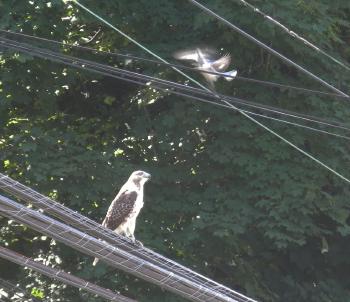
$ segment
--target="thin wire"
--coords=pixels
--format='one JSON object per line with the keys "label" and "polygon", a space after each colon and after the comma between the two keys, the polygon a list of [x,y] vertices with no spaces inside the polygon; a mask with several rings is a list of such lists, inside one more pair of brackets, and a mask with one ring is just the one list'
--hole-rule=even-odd
{"label": "thin wire", "polygon": [[244,6],[248,7],[253,11],[258,14],[262,16],[270,22],[274,24],[283,30],[292,37],[301,41],[306,45],[320,53],[330,59],[334,62],[341,66],[349,71],[350,71],[350,66],[347,64],[337,59],[306,39],[301,36],[290,29],[275,19],[263,12],[258,8],[256,7],[244,0],[234,0],[241,2]]}
{"label": "thin wire", "polygon": [[[98,19],[116,31],[121,35],[126,38],[139,47],[164,63],[169,64],[169,62],[168,62],[150,50],[148,49],[125,33],[110,23],[102,18],[76,0],[68,0],[72,2],[73,2]],[[171,68],[187,78],[191,80],[191,78],[186,74],[177,68],[173,67]]]}
{"label": "thin wire", "polygon": [[[111,301],[124,302],[137,302],[134,300],[117,293],[115,293],[110,290],[89,282],[85,280],[52,267],[50,267],[18,253],[4,247],[0,247],[0,257],[7,260],[20,265],[25,266],[51,278],[58,280],[66,284],[82,289]],[[35,297],[35,301],[38,301]],[[32,297],[34,301],[34,297],[30,296]]]}
{"label": "thin wire", "polygon": [[255,301],[240,294],[234,299],[230,298],[226,295],[214,291],[203,286],[199,286],[186,278],[176,275],[149,262],[139,258],[109,244],[81,232],[71,227],[57,221],[41,213],[22,206],[10,199],[0,195],[0,211],[7,217],[14,220],[29,226],[34,229],[93,257],[98,257],[108,264],[161,286],[181,295],[193,301],[215,301],[219,302],[228,301],[235,302]]}
{"label": "thin wire", "polygon": [[[345,181],[350,184],[350,180],[332,168],[305,151],[300,148],[299,147],[283,137],[276,132],[255,119],[235,106],[224,100],[222,101],[239,112],[244,116],[264,129],[277,137],[281,140],[306,156],[337,176]],[[138,46],[164,63],[169,63],[150,50],[139,43],[104,19],[93,12],[86,7],[81,4],[76,0],[70,0],[97,18],[102,22],[106,24],[126,38]],[[215,93],[194,79],[175,67],[171,67],[176,71],[184,76],[191,81],[209,92],[212,92],[214,96]],[[324,81],[319,78],[298,65],[276,52],[266,45],[259,41],[257,41],[261,44],[284,58],[288,61],[288,60],[303,70],[305,70],[304,72],[313,76],[317,78],[323,83]],[[343,95],[349,96],[335,88],[329,84],[325,82],[327,84],[326,86],[331,86],[333,90]],[[197,2],[193,0],[188,0],[198,5],[203,6]],[[244,32],[245,35],[251,37],[251,39],[257,40],[253,37]],[[235,26],[224,19],[223,20],[230,24],[235,28]],[[221,17],[217,15],[209,10],[213,14],[217,16],[222,19]],[[202,8],[208,10],[208,9],[204,7]],[[244,31],[238,29],[242,32]]]}
{"label": "thin wire", "polygon": [[[183,90],[208,95],[208,93],[202,90],[189,86],[183,85],[153,77],[147,76],[141,74],[123,70],[121,69],[107,66],[86,60],[60,55],[55,55],[51,52],[40,52],[46,55],[39,55],[34,52],[34,48],[30,51],[26,51],[15,45],[13,48],[34,55],[45,58],[48,58],[54,61],[85,70],[90,70],[101,74],[137,84],[140,84],[146,86],[151,86],[164,91],[198,100],[216,105],[220,103],[209,101],[200,97],[196,97],[183,93],[176,92],[172,90],[168,91],[168,87],[173,88],[177,88],[181,87]],[[282,112],[271,109],[267,107],[263,107],[247,101],[238,98],[223,96],[225,95],[219,95],[219,97],[214,97],[220,100],[223,99],[233,103],[237,103],[242,105],[268,111],[275,113],[284,115],[309,121],[316,122],[321,124],[338,128],[350,130],[349,128],[335,125],[294,115],[287,112]],[[350,140],[350,137],[310,127],[296,123],[283,120],[271,117],[241,109],[244,112],[251,115],[254,115],[292,125],[345,139]],[[147,80],[143,82],[127,79],[125,77],[125,75],[131,76],[130,74],[139,79]],[[167,88],[161,87],[159,85],[149,84],[150,81],[168,85]],[[75,61],[74,63],[70,63],[60,58],[62,57],[67,57]],[[96,66],[104,66],[103,70],[109,70],[109,72],[100,71],[96,69]],[[124,76],[119,76],[113,75],[110,71],[116,72],[124,74]],[[5,47],[12,47],[11,44],[6,44]],[[78,62],[82,62],[82,66],[75,64]],[[88,68],[87,65],[95,66],[94,68]],[[224,107],[232,109],[231,106],[222,106]],[[0,37],[0,41],[5,38]],[[51,59],[53,55],[56,59]],[[213,96],[210,92],[209,96],[213,97]],[[20,43],[16,43],[17,46]]]}
{"label": "thin wire", "polygon": [[[17,285],[10,282],[2,278],[0,278],[0,285],[7,288],[13,295],[23,300],[23,296],[22,298],[18,293],[14,292],[17,290],[22,293],[24,297],[28,297],[32,300],[30,301],[41,302],[44,300],[40,300],[33,296],[27,291],[23,289]],[[46,301],[45,299],[44,301]]]}
{"label": "thin wire", "polygon": [[[258,103],[245,100],[235,97],[231,97],[217,93],[220,97],[220,98],[236,103],[266,111],[272,112],[274,113],[291,117],[332,127],[350,131],[350,128],[345,124],[305,114],[302,114],[287,110],[276,107],[265,105]],[[49,52],[42,49],[33,47],[29,44],[16,42],[12,40],[5,38],[0,37],[0,41],[2,40],[6,42],[8,47],[16,48],[18,50],[17,46],[20,46],[23,51],[23,47],[27,48],[27,53],[32,54],[32,51],[36,50],[46,54],[64,57],[72,60],[77,61],[83,62],[92,65],[97,65],[101,67],[106,70],[118,71],[123,70],[117,68],[102,64],[97,63],[92,61],[79,59],[71,56],[64,56],[56,52],[49,51]],[[164,82],[174,87],[175,85],[184,89],[207,96],[214,97],[212,93],[204,90],[193,87],[172,82],[148,76],[151,81],[155,80]],[[147,77],[137,73],[133,73],[145,77]],[[43,57],[47,59],[47,56]]]}
{"label": "thin wire", "polygon": [[[337,122],[328,120],[313,116],[302,114],[287,110],[271,106],[264,105],[254,102],[247,101],[240,98],[234,97],[230,97],[226,95],[218,94],[222,98],[229,101],[251,107],[256,108],[267,111],[300,119],[307,121],[313,122],[332,127],[346,130],[350,130],[347,125]],[[28,44],[15,42],[11,40],[4,38],[0,37],[0,41],[2,40],[7,42],[7,47],[13,46],[15,47],[20,46],[23,51],[23,46],[29,51],[26,53],[32,54],[32,51],[39,51],[44,54],[55,55],[55,57],[62,57],[67,58],[76,62],[82,62],[91,65],[95,65],[100,67],[108,71],[121,71],[122,69],[117,68],[87,60],[80,59],[70,56],[65,56],[55,52],[49,51],[49,52],[41,49],[35,48]],[[213,94],[203,90],[197,88],[168,81],[153,77],[141,75],[142,74],[128,72],[135,75],[139,75],[145,78],[146,77],[150,80],[155,80],[160,81],[174,87],[175,86],[180,87],[183,89],[188,90],[195,93],[199,93],[203,95],[213,97]]]}
{"label": "thin wire", "polygon": [[[235,25],[219,15],[200,3],[195,0],[187,0],[199,8],[207,14],[214,17],[234,30],[255,43],[266,50],[284,61],[290,65],[293,66],[315,80],[319,82],[325,86],[341,95],[349,97],[348,95],[327,82],[314,74],[303,67],[299,65],[262,42],[251,35],[247,33]],[[71,0],[75,2],[77,0]]]}
{"label": "thin wire", "polygon": [[310,130],[334,136],[345,139],[349,140],[350,138],[350,137],[337,134],[328,132],[328,131],[323,130],[314,128],[309,126],[303,125],[288,121],[272,117],[271,117],[256,113],[243,110],[241,111],[243,111],[250,115],[253,115],[268,119],[291,125],[298,127],[304,128]]}
{"label": "thin wire", "polygon": [[0,33],[9,34],[37,40],[52,43],[66,47],[76,48],[76,49],[88,51],[98,54],[104,54],[117,57],[130,59],[138,61],[142,61],[152,63],[169,67],[175,67],[181,70],[189,70],[191,71],[205,73],[227,77],[248,82],[251,82],[267,86],[276,87],[285,89],[301,91],[301,92],[317,94],[325,96],[329,96],[339,98],[350,98],[350,97],[332,93],[316,90],[308,89],[303,87],[299,87],[288,85],[267,81],[261,80],[240,76],[232,76],[217,72],[204,70],[199,70],[196,68],[186,66],[179,64],[168,63],[127,54],[123,54],[118,52],[113,52],[98,50],[94,48],[67,43],[54,40],[50,39],[43,38],[21,33],[14,32],[7,30],[1,30],[0,28]]}
{"label": "thin wire", "polygon": [[233,290],[203,276],[181,265],[174,261],[154,252],[144,247],[136,247],[135,244],[126,237],[120,236],[111,230],[104,227],[100,224],[78,213],[22,184],[5,175],[0,173],[0,188],[14,196],[43,210],[47,213],[54,216],[75,228],[77,228],[90,235],[106,241],[117,247],[141,258],[151,262],[178,275],[183,276],[199,285],[201,288],[206,287],[225,295],[235,298],[243,296]]}
{"label": "thin wire", "polygon": [[[78,223],[82,223],[84,226],[83,231],[94,231],[98,229],[102,230],[104,233],[108,232],[112,234],[112,238],[116,239],[117,245],[122,248],[124,244],[122,246],[118,245],[121,242],[128,243],[125,237],[121,237],[110,230],[102,227],[101,225],[67,208],[62,205],[57,203],[27,187],[12,180],[8,177],[3,175],[0,180],[4,187],[2,187],[4,190],[20,198],[30,202],[37,206],[44,209],[51,214],[53,214],[58,217],[72,225],[76,225],[76,223],[72,223],[72,221],[63,218],[68,216],[64,212],[70,213],[70,217],[77,220]],[[90,223],[93,227],[86,229],[86,223]],[[60,209],[60,212],[53,210],[57,208]],[[98,237],[105,239],[102,235]],[[133,251],[137,251],[135,248]],[[166,261],[170,263],[170,260]],[[47,200],[49,202],[44,202]]]}

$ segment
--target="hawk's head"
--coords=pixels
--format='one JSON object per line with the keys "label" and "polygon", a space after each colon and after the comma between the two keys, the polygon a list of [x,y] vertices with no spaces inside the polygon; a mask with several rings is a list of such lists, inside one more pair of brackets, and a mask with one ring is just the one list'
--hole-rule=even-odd
{"label": "hawk's head", "polygon": [[129,179],[137,185],[142,185],[148,181],[151,177],[151,175],[150,174],[140,170],[139,171],[135,171],[130,175]]}

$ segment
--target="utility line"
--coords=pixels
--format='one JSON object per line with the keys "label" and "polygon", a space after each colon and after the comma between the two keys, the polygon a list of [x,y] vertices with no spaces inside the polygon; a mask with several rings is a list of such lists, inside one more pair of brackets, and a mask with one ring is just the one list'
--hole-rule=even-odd
{"label": "utility line", "polygon": [[[228,106],[221,103],[210,101],[201,97],[197,97],[188,93],[188,92],[195,93],[202,95],[208,96],[213,98],[212,94],[197,88],[176,83],[149,76],[147,76],[137,73],[81,59],[50,52],[39,51],[34,48],[29,49],[24,47],[18,46],[22,43],[7,43],[4,46],[24,52],[28,54],[33,55],[77,68],[93,71],[103,75],[112,77],[137,84],[154,87],[163,91],[179,95],[200,101],[209,103],[232,109],[231,106]],[[346,130],[350,130],[349,128],[343,126],[331,124],[323,121],[314,120],[301,116],[297,116],[287,111],[282,112],[271,109],[267,106],[260,106],[253,102],[249,102],[235,97],[228,97],[224,95],[219,95],[219,97],[214,96],[215,99],[223,99],[229,101],[230,103],[234,103],[263,110],[296,118],[311,122],[316,122],[325,125],[343,129]],[[283,120],[245,110],[241,109],[245,113],[276,121],[330,135],[345,139],[350,140],[350,137],[326,131],[303,125]],[[181,92],[168,89],[177,89],[181,89]],[[125,78],[127,76],[132,77],[132,79]],[[154,83],[162,84],[162,86],[156,85]],[[0,37],[0,42],[5,39]],[[70,61],[66,61],[68,57]],[[135,78],[140,80],[135,80]]]}
{"label": "utility line", "polygon": [[350,98],[350,97],[332,93],[300,87],[267,81],[250,78],[242,76],[232,76],[217,72],[205,70],[199,70],[195,68],[179,64],[167,63],[157,60],[145,58],[133,55],[116,52],[105,51],[96,49],[91,47],[76,45],[70,43],[62,42],[50,39],[35,36],[21,33],[14,32],[7,30],[1,30],[0,28],[0,33],[13,35],[35,40],[52,43],[63,46],[91,52],[99,55],[103,54],[116,57],[146,62],[169,67],[175,67],[181,70],[188,70],[196,72],[206,73],[216,75],[228,77],[238,80],[260,84],[262,85],[298,91],[307,93],[316,94],[338,98]]}
{"label": "utility line", "polygon": [[4,247],[0,246],[0,257],[7,260],[12,262],[29,268],[44,275],[49,277],[60,281],[66,284],[82,289],[111,301],[124,302],[136,302],[136,300],[131,299],[114,292],[108,289],[101,287],[71,274],[69,274],[61,270],[56,269],[35,261],[32,259]]}
{"label": "utility line", "polygon": [[[34,206],[38,209],[42,209],[46,213],[83,232],[88,234],[93,237],[101,239],[126,252],[141,259],[149,262],[170,272],[169,277],[172,273],[181,276],[195,283],[201,289],[206,288],[227,296],[235,300],[245,302],[256,302],[251,299],[246,297],[239,293],[200,274],[188,268],[145,247],[141,247],[133,242],[127,237],[119,235],[112,230],[104,227],[100,224],[52,199],[16,181],[5,175],[0,173],[0,188],[6,192],[25,202]],[[173,286],[177,285],[174,282]]]}
{"label": "utility line", "polygon": [[180,276],[160,267],[155,265],[148,261],[135,256],[115,246],[91,236],[41,213],[30,209],[19,204],[10,199],[0,195],[0,212],[5,216],[27,226],[90,256],[99,258],[110,266],[119,269],[150,282],[192,301],[204,302],[257,302],[240,294],[236,294],[235,298],[232,298],[215,290],[208,288],[203,284],[200,285],[187,278]]}
{"label": "utility line", "polygon": [[[301,153],[332,173],[345,181],[350,184],[350,180],[338,172],[315,157],[302,149],[290,141],[286,139],[273,130],[256,120],[252,117],[235,106],[224,100],[221,100],[226,104],[230,106],[234,109],[253,122],[278,138],[287,144]],[[141,44],[139,43],[104,19],[96,14],[76,0],[70,0],[97,18],[102,22],[109,26],[116,31],[132,42],[158,59],[168,64],[168,62]],[[173,67],[173,69],[184,76],[191,81],[209,92],[213,92],[206,87],[177,68]],[[340,91],[329,84],[325,82],[329,86],[333,87],[333,90],[343,95],[348,96],[344,93]],[[305,70],[305,72],[312,74],[314,77],[318,78],[311,73]],[[261,42],[265,47],[270,48]],[[256,39],[249,35],[252,39],[256,40]],[[293,64],[299,65],[293,62]],[[215,92],[212,93],[215,95]],[[286,58],[286,60],[290,60]],[[191,1],[195,0],[188,0]]]}
{"label": "utility line", "polygon": [[[217,95],[221,98],[234,103],[243,105],[261,110],[291,117],[332,127],[350,131],[350,128],[345,124],[305,114],[298,113],[291,111],[250,101],[247,101],[237,97],[229,97],[229,96],[217,93]],[[4,46],[14,48],[19,47],[19,50],[25,51],[29,54],[34,54],[31,52],[35,50],[45,55],[55,56],[55,58],[62,58],[77,62],[86,63],[90,65],[95,65],[100,67],[107,71],[121,71],[122,69],[117,68],[87,60],[61,54],[56,52],[48,51],[44,49],[36,48],[29,44],[17,42],[9,39],[0,37],[0,40],[4,41],[7,46]],[[135,73],[129,72],[129,73],[143,77],[147,77],[150,80],[162,81],[163,82],[174,88],[174,86],[179,87],[193,93],[198,93],[205,96],[219,98],[212,95],[212,92],[205,91],[205,90],[177,83]],[[44,58],[49,58],[46,56],[40,56]],[[124,72],[128,72],[125,69]]]}
{"label": "utility line", "polygon": [[[195,0],[187,0],[199,8],[207,14],[214,17],[234,30],[255,43],[266,50],[284,61],[288,64],[296,68],[301,71],[305,74],[332,90],[343,96],[350,97],[348,95],[327,82],[293,61],[278,52],[267,45],[241,29],[235,25],[219,15],[200,3]],[[75,2],[77,0],[71,0]]]}
{"label": "utility line", "polygon": [[[291,111],[266,105],[262,105],[258,103],[244,100],[236,97],[230,97],[217,93],[221,98],[225,98],[227,100],[236,101],[237,103],[267,111],[273,112],[279,114],[314,122],[316,121],[321,124],[343,129],[350,130],[346,125],[338,122],[330,121],[310,115],[298,113]],[[340,95],[305,89],[307,91],[313,92],[330,95],[338,97],[342,97]],[[42,38],[37,39],[48,41],[62,45],[67,45],[61,42],[46,39]],[[127,55],[116,53],[109,53],[119,56],[136,58],[142,59],[144,58],[135,57]],[[162,62],[151,60],[146,59],[147,61],[151,61],[155,63],[160,64],[169,65]],[[11,41],[12,43],[20,43],[10,39],[2,38],[5,41]],[[251,81],[256,81],[261,82],[261,81],[253,79],[247,78],[245,79]],[[19,34],[28,37],[38,38],[36,37],[23,34]],[[74,45],[68,44],[69,47],[80,47]],[[31,45],[24,43],[17,44],[26,45],[32,47]],[[92,48],[87,48],[91,51],[97,52]],[[17,34],[17,33],[2,31],[6,33]],[[282,85],[274,83],[276,85],[284,87],[286,85]],[[212,93],[205,92],[206,95],[212,95]],[[181,68],[186,66],[174,65]],[[305,88],[295,87],[293,88],[299,89],[303,89]],[[188,68],[192,70],[198,71],[197,69]],[[172,63],[170,66],[174,66]],[[264,83],[270,83],[269,81]],[[193,86],[192,89],[196,89]],[[216,74],[221,74],[219,73],[213,73]],[[292,86],[286,86],[289,87],[294,87]]]}
{"label": "utility line", "polygon": [[[10,293],[18,298],[22,300],[24,300],[24,298],[29,298],[31,302],[43,302],[47,300],[38,299],[32,295],[26,290],[25,290],[17,285],[13,283],[3,279],[4,278],[0,278],[0,288],[4,288],[7,289],[8,293]],[[18,292],[22,293],[21,294],[20,296]],[[1,298],[1,294],[0,292],[0,296]],[[9,300],[12,301],[14,300]]]}
{"label": "utility line", "polygon": [[248,7],[254,12],[261,15],[262,16],[270,22],[274,24],[280,28],[292,37],[298,40],[299,40],[309,47],[325,56],[331,60],[349,71],[350,71],[350,66],[347,64],[337,59],[311,42],[306,39],[290,29],[275,19],[263,12],[258,8],[256,7],[244,0],[234,0],[240,2],[245,6]]}

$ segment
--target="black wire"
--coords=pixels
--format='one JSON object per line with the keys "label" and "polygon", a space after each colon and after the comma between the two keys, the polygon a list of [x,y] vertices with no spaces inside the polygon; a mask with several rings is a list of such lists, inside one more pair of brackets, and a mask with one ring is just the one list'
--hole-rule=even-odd
{"label": "black wire", "polygon": [[[33,40],[33,39],[52,43],[66,47],[74,48],[88,51],[92,52],[96,54],[104,54],[117,57],[152,63],[169,67],[175,67],[181,70],[189,70],[191,71],[205,73],[222,76],[224,74],[220,73],[211,71],[197,70],[199,69],[178,64],[168,63],[127,54],[99,50],[89,47],[60,42],[55,40],[39,37],[34,36],[26,34],[3,30],[0,29],[0,33],[7,34],[24,37]],[[286,89],[292,90],[296,90],[302,92],[315,94],[332,97],[345,99],[349,99],[350,96],[343,95],[315,90],[306,88],[283,84],[251,78],[240,76],[231,76],[225,74],[224,77],[230,77],[236,80],[240,80],[268,86]]]}
{"label": "black wire", "polygon": [[46,299],[44,300],[40,300],[35,297],[29,292],[14,284],[2,278],[0,278],[0,285],[1,285],[5,287],[14,295],[20,298],[22,298],[14,291],[16,290],[20,291],[24,296],[25,297],[27,297],[31,299],[31,301],[38,302],[46,301]]}
{"label": "black wire", "polygon": [[[160,84],[164,84],[164,82],[168,83],[172,83],[172,82],[162,80],[142,75],[128,71],[116,69],[113,70],[113,72],[119,71],[119,74],[122,73],[122,76],[117,77],[108,73],[104,72],[106,67],[100,63],[99,65],[103,66],[102,72],[92,68],[82,67],[76,64],[77,60],[83,61],[83,65],[89,64],[90,65],[97,65],[93,62],[91,62],[84,60],[78,59],[70,57],[71,60],[74,59],[75,63],[67,63],[74,67],[82,68],[82,69],[94,71],[107,76],[111,76],[120,79],[126,80],[125,76],[130,76],[130,74],[135,77],[135,76],[139,78],[148,80],[150,79],[157,82],[162,81]],[[256,113],[248,112],[248,113],[261,116],[265,118],[269,118],[283,122],[292,124],[296,126],[307,128],[315,131],[327,133],[331,135],[339,136],[347,139],[347,137],[321,130],[297,124],[284,121],[267,116],[260,115]],[[180,95],[189,97],[194,98],[194,97],[187,94],[182,93],[173,91],[169,91],[169,85],[165,87],[167,88],[157,86],[157,87],[153,84],[152,86],[162,90]],[[46,55],[39,54],[40,57],[46,58],[49,53],[45,53]],[[173,83],[178,86],[187,87],[185,88],[189,89],[191,88],[180,84]],[[218,105],[216,102],[205,100],[207,102]],[[68,62],[60,60],[57,61],[65,64]],[[196,97],[195,99],[203,101],[203,98]],[[30,51],[26,50],[27,53],[32,54],[33,49]],[[141,84],[147,86],[147,83],[142,82]],[[140,82],[131,81],[135,83],[140,84]],[[232,108],[228,105],[227,108]],[[60,58],[63,56],[61,55],[58,57]],[[52,52],[50,55],[53,56]],[[23,48],[19,50],[23,50]],[[113,67],[108,67],[111,68]]]}
{"label": "black wire", "polygon": [[272,23],[277,26],[284,31],[289,35],[294,38],[299,40],[300,41],[305,45],[320,53],[339,65],[346,69],[350,72],[350,67],[347,63],[343,62],[329,54],[328,53],[304,38],[295,32],[291,30],[284,25],[267,14],[263,12],[258,8],[256,7],[244,0],[236,0],[238,1],[244,5],[245,7],[249,7],[252,11],[262,16],[266,20]]}
{"label": "black wire", "polygon": [[350,96],[346,94],[332,85],[327,82],[306,69],[270,47],[264,43],[254,37],[227,20],[200,3],[195,0],[187,0],[199,8],[207,14],[215,18],[228,26],[237,32],[261,47],[262,48],[271,53],[285,62],[301,71],[305,74],[324,85],[325,86],[341,95],[348,97]]}
{"label": "black wire", "polygon": [[[211,104],[231,109],[234,109],[227,105],[185,93],[184,91],[189,91],[202,94],[208,93],[203,90],[180,84],[160,79],[113,67],[112,67],[97,63],[68,56],[40,50],[30,47],[29,49],[21,45],[18,46],[19,43],[14,42],[12,43],[8,43],[2,46],[21,51],[33,55],[46,59],[50,59],[54,61],[85,70],[89,70],[103,75],[112,77],[133,83],[145,86],[151,86],[161,90]],[[346,139],[350,139],[349,137],[302,125],[286,121],[252,112],[246,111],[239,108],[241,110],[249,114],[271,119],[316,131],[339,137]],[[212,98],[221,100],[221,97],[215,96],[209,94]],[[175,91],[170,88],[177,89],[182,88],[182,91]],[[67,58],[73,61],[71,62],[67,62]],[[0,40],[9,40],[4,38],[0,38]],[[341,127],[341,128],[349,130],[349,128]],[[340,127],[333,125],[329,124],[329,126]],[[79,61],[82,66],[78,65]],[[111,74],[111,72],[116,73],[118,74]],[[86,67],[91,65],[93,67]],[[233,102],[235,101],[229,100]]]}
{"label": "black wire", "polygon": [[[350,130],[347,125],[337,122],[331,121],[324,119],[283,109],[265,105],[262,105],[258,103],[244,100],[236,97],[231,97],[224,95],[216,93],[215,92],[216,96],[214,96],[209,92],[202,89],[173,82],[164,80],[157,78],[136,73],[113,67],[103,64],[81,59],[66,55],[65,58],[69,58],[71,60],[83,62],[92,65],[96,65],[106,70],[114,72],[119,72],[123,70],[124,73],[128,73],[132,75],[137,76],[144,78],[147,77],[151,81],[155,80],[160,81],[167,84],[171,86],[176,86],[191,92],[193,92],[213,98],[219,99],[223,99],[243,105],[261,110],[264,110],[279,114],[314,122],[341,129]],[[33,47],[29,44],[16,42],[9,39],[3,38],[0,37],[3,40],[18,46],[24,46],[33,50],[36,49],[42,53],[54,55],[64,56],[56,52],[44,51],[42,49]]]}

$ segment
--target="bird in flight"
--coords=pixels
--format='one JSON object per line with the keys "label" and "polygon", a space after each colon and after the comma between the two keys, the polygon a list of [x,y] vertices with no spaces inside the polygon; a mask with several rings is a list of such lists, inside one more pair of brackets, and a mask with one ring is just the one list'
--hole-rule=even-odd
{"label": "bird in flight", "polygon": [[[197,48],[193,50],[187,50],[175,52],[174,57],[179,60],[190,61],[193,66],[202,71],[201,73],[206,80],[212,88],[214,88],[214,84],[220,76],[224,77],[227,81],[231,81],[235,78],[237,74],[237,70],[226,71],[229,66],[231,62],[231,55],[227,54],[219,58],[214,58],[217,57],[217,52],[210,49],[203,49]],[[206,72],[212,72],[221,73],[221,75],[209,73]]]}
{"label": "bird in flight", "polygon": [[[144,204],[143,200],[144,192],[144,185],[151,177],[151,175],[143,171],[134,171],[130,176],[127,182],[122,187],[110,205],[105,218],[102,223],[102,226],[114,230],[118,234],[125,236],[136,242],[134,234],[136,223],[136,219],[140,211]],[[98,258],[95,258],[93,263],[94,267],[98,263]]]}

